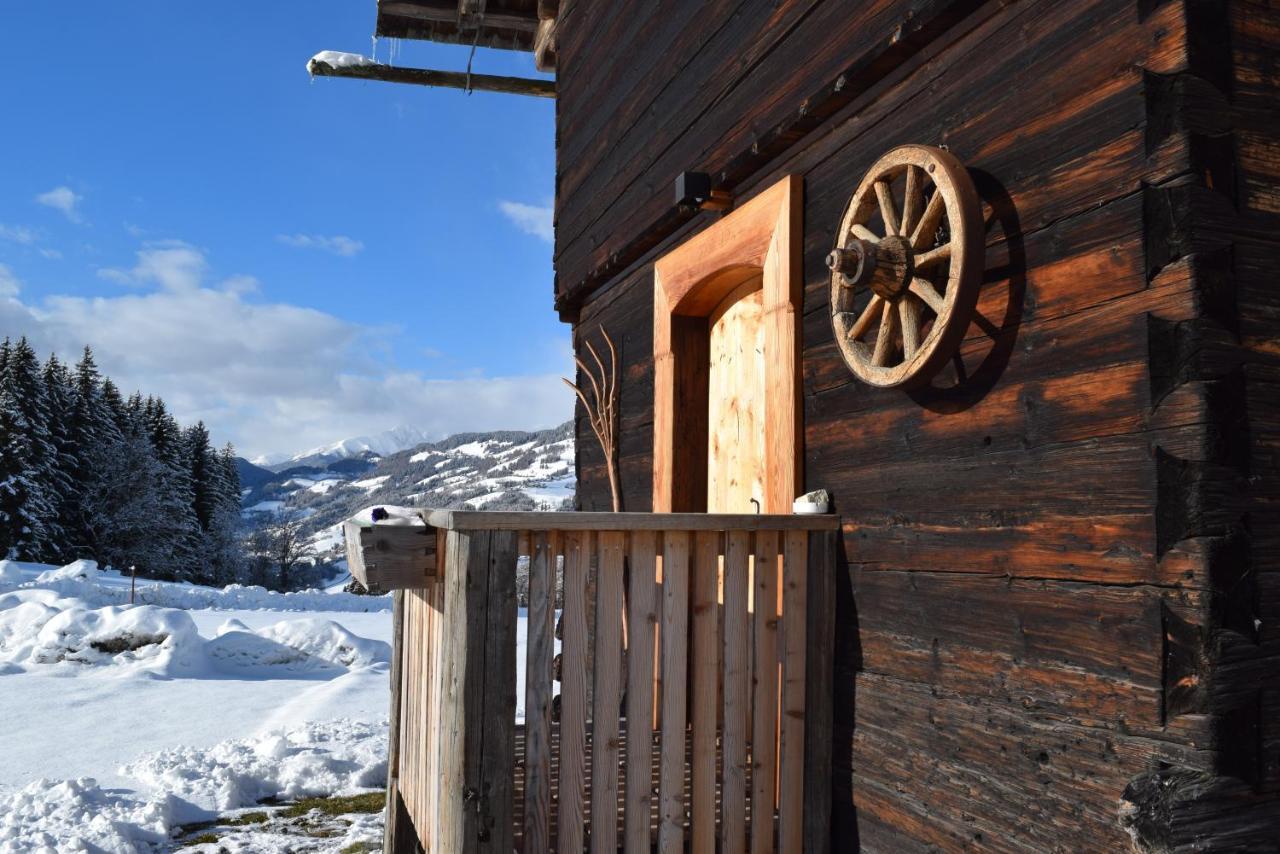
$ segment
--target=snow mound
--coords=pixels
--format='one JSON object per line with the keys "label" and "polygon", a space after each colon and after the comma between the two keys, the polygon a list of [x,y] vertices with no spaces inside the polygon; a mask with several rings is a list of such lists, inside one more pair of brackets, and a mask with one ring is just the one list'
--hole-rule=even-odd
{"label": "snow mound", "polygon": [[131,665],[133,669],[145,669],[157,674],[172,675],[197,672],[202,658],[203,644],[194,621],[183,611],[146,606],[126,607],[114,606],[98,609],[73,606],[55,613],[41,626],[25,656],[26,661],[35,664],[55,664],[65,662],[90,665]]}
{"label": "snow mound", "polygon": [[336,622],[320,618],[307,618],[279,622],[258,632],[262,636],[321,660],[347,668],[361,667],[390,662],[392,651],[390,645],[382,641],[364,638],[354,634]]}
{"label": "snow mound", "polygon": [[320,678],[329,678],[351,668],[366,667],[390,661],[391,649],[388,643],[359,637],[333,621],[319,618],[282,621],[257,631],[251,631],[238,620],[229,620],[219,628],[217,636],[205,646],[214,667],[222,671],[251,671],[261,675],[277,670],[307,674]]}
{"label": "snow mound", "polygon": [[64,852],[111,852],[121,854],[162,851],[168,848],[169,832],[175,816],[174,803],[167,797],[145,803],[105,792],[92,777],[74,780],[56,781],[41,780],[30,783],[7,798],[0,798],[0,851],[4,854],[60,854]]}
{"label": "snow mound", "polygon": [[228,740],[208,749],[181,747],[146,755],[120,770],[154,791],[167,793],[207,809],[226,810],[250,806],[268,798],[287,799],[352,793],[386,785],[388,725],[342,719],[328,722],[315,722],[268,732],[253,738]]}

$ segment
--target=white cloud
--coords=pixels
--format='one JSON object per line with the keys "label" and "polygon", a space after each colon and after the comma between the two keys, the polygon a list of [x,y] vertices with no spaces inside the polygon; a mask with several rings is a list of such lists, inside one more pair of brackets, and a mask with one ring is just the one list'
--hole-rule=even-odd
{"label": "white cloud", "polygon": [[276,237],[278,242],[295,248],[316,249],[344,257],[352,257],[364,249],[364,245],[361,241],[342,235],[327,236],[317,235],[298,234],[290,235],[281,234]]}
{"label": "white cloud", "polygon": [[137,389],[162,396],[182,421],[206,420],[218,441],[233,441],[243,455],[293,451],[408,424],[442,435],[457,431],[550,426],[572,417],[572,400],[555,373],[498,377],[432,378],[384,361],[386,330],[361,326],[320,311],[289,304],[254,301],[245,294],[257,281],[240,275],[211,285],[204,254],[185,243],[144,245],[133,269],[102,272],[136,286],[136,290],[105,297],[59,296],[28,304],[16,298],[18,284],[6,268],[0,272],[0,337],[25,333],[42,352],[53,350],[73,361],[86,342],[93,347],[102,369],[128,392]]}
{"label": "white cloud", "polygon": [[114,268],[102,268],[97,271],[100,277],[119,284],[136,285],[157,284],[169,291],[190,291],[199,286],[207,270],[207,263],[203,253],[195,247],[180,241],[163,241],[145,244],[137,254],[138,263],[129,271]]}
{"label": "white cloud", "polygon": [[16,297],[20,291],[20,283],[16,277],[6,265],[0,263],[0,297],[9,298]]}
{"label": "white cloud", "polygon": [[29,228],[21,226],[9,226],[4,224],[0,224],[0,239],[6,240],[24,245],[31,245],[36,241],[37,237],[36,232]]}
{"label": "white cloud", "polygon": [[78,206],[83,197],[64,185],[55,188],[49,191],[36,196],[35,201],[40,204],[61,211],[71,222],[81,222]]}
{"label": "white cloud", "polygon": [[63,253],[59,250],[48,248],[40,248],[36,251],[44,258],[50,260],[61,260],[63,257]]}
{"label": "white cloud", "polygon": [[538,206],[512,201],[504,200],[499,202],[499,209],[517,228],[526,233],[537,237],[549,243],[554,241],[553,214],[553,209],[550,205],[544,206]]}

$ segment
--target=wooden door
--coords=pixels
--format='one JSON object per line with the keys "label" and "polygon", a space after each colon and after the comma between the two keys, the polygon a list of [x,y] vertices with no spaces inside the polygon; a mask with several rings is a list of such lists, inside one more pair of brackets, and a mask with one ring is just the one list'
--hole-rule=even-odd
{"label": "wooden door", "polygon": [[709,320],[707,512],[750,513],[761,511],[765,498],[764,476],[766,465],[765,418],[765,348],[762,276],[756,275],[733,290],[712,313]]}

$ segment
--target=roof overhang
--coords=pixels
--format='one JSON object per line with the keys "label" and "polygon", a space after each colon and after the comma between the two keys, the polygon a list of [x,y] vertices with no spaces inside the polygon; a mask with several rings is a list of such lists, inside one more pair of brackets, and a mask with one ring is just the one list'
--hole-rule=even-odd
{"label": "roof overhang", "polygon": [[558,0],[378,0],[376,34],[380,37],[427,40],[437,42],[533,52],[540,70],[555,70],[554,36],[555,22],[558,11]]}

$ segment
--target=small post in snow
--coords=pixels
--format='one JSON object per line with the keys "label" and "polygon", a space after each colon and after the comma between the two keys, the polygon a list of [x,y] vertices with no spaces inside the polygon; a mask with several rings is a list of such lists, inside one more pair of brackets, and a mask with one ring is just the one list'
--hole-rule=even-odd
{"label": "small post in snow", "polygon": [[134,605],[134,601],[136,586],[136,565],[130,565],[131,579],[131,583],[129,603]]}

